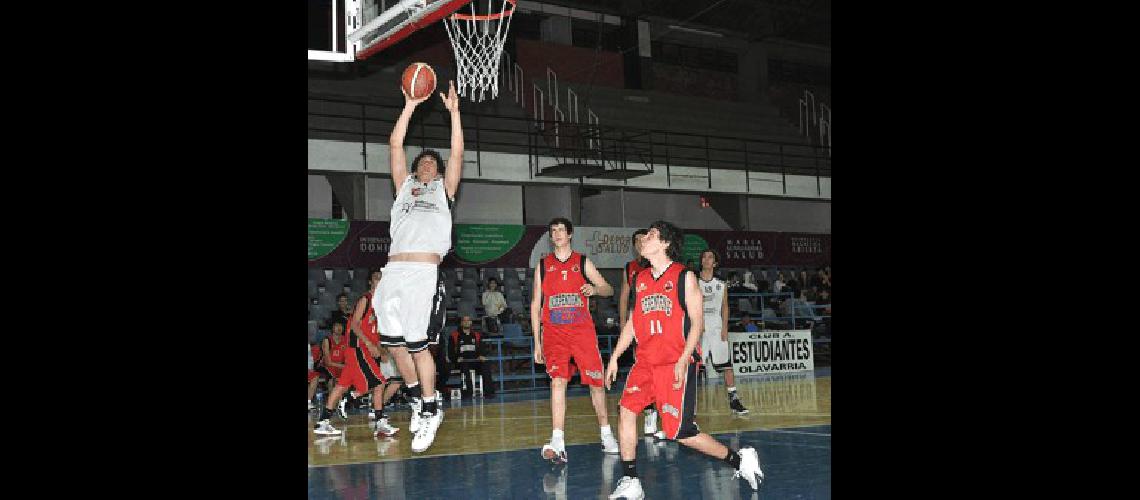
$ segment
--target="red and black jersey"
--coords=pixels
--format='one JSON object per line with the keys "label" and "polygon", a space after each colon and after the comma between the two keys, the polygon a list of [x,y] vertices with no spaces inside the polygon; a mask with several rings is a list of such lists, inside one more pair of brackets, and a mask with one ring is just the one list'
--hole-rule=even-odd
{"label": "red and black jersey", "polygon": [[323,353],[321,343],[314,345],[310,345],[314,367],[318,366],[322,362]]}
{"label": "red and black jersey", "polygon": [[637,274],[634,282],[635,298],[631,319],[637,342],[636,356],[638,361],[654,365],[676,363],[684,350],[690,325],[685,299],[685,280],[687,273],[691,272],[679,263],[673,261],[659,277],[653,278],[653,268],[644,269]]}
{"label": "red and black jersey", "polygon": [[482,338],[482,333],[473,329],[465,333],[460,329],[451,332],[450,355],[451,360],[470,360],[484,354],[484,348],[481,342]]}
{"label": "red and black jersey", "polygon": [[585,270],[586,256],[573,251],[565,261],[557,259],[553,253],[547,255],[540,262],[540,276],[542,287],[542,303],[541,320],[545,329],[581,329],[595,332],[594,323],[588,308],[588,298],[581,293],[581,287],[589,281],[584,274]]}
{"label": "red and black jersey", "polygon": [[339,343],[334,342],[332,336],[328,337],[330,354],[328,361],[335,363],[345,363],[345,354],[348,347],[348,335],[342,335]]}
{"label": "red and black jersey", "polygon": [[[379,344],[378,320],[374,312],[372,305],[372,293],[368,292],[363,297],[367,306],[361,321],[360,329],[368,339],[374,343]],[[354,334],[350,333],[348,345],[355,348],[361,347],[359,341]]]}

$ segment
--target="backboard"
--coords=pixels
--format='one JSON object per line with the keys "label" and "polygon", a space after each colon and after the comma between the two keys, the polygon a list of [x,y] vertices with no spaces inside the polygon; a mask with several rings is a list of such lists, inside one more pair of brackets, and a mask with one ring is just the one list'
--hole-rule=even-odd
{"label": "backboard", "polygon": [[472,0],[309,0],[309,37],[308,60],[347,62],[362,60],[402,40],[416,31],[451,14]]}

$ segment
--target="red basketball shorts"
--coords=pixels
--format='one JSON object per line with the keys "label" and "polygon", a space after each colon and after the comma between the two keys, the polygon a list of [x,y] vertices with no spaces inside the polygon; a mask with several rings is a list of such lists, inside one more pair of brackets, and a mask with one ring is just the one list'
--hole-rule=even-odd
{"label": "red basketball shorts", "polygon": [[667,438],[673,440],[695,436],[700,431],[694,420],[696,401],[696,379],[697,363],[691,362],[688,367],[686,375],[679,388],[674,389],[674,364],[654,365],[636,362],[630,371],[619,405],[636,414],[650,404],[654,404],[661,418],[661,429]]}
{"label": "red basketball shorts", "polygon": [[551,378],[558,378],[569,379],[575,374],[570,365],[571,359],[582,374],[581,380],[584,384],[592,386],[603,386],[603,366],[596,335],[592,329],[576,330],[554,330],[544,328],[542,345],[546,371]]}
{"label": "red basketball shorts", "polygon": [[366,392],[386,382],[381,370],[372,356],[366,352],[368,348],[349,348],[346,353],[345,360],[345,366],[337,380],[337,386],[344,387],[354,387],[359,392]]}

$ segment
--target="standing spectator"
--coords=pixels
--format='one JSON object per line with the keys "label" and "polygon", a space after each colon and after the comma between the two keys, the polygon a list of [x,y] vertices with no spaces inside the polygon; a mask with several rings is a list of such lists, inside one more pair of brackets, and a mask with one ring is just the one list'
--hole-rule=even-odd
{"label": "standing spectator", "polygon": [[328,325],[330,326],[335,323],[342,323],[342,325],[347,325],[352,315],[352,309],[349,305],[348,295],[343,292],[337,295],[337,310],[332,311],[328,320]]}
{"label": "standing spectator", "polygon": [[488,280],[486,289],[482,295],[482,304],[485,311],[486,315],[492,319],[488,328],[491,333],[500,333],[499,323],[507,322],[510,315],[510,311],[507,307],[505,298],[499,289],[499,283],[497,279],[493,277]]}

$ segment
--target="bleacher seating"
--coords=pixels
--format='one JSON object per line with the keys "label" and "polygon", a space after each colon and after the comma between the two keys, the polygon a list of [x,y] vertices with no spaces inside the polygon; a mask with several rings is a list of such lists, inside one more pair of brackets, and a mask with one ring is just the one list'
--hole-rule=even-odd
{"label": "bleacher seating", "polygon": [[[541,366],[535,370],[529,327],[529,312],[533,272],[523,268],[442,268],[447,296],[444,303],[448,310],[445,331],[449,333],[457,327],[459,316],[470,315],[480,326],[483,313],[481,295],[486,282],[482,275],[499,277],[507,303],[517,316],[522,316],[524,323],[509,322],[502,325],[502,337],[490,337],[486,339],[493,344],[493,354],[487,359],[497,362],[495,384],[502,384],[506,391],[545,386],[546,376]],[[328,335],[325,322],[336,307],[335,296],[343,290],[336,286],[347,284],[351,287],[350,302],[354,303],[365,291],[368,269],[340,270],[310,268],[308,273],[309,327],[310,338],[322,338]],[[759,289],[765,294],[730,294],[730,325],[738,324],[741,312],[749,312],[755,321],[768,330],[792,327],[792,317],[783,317],[766,302],[775,295]],[[763,272],[767,273],[769,282],[774,281],[777,271],[783,272],[786,279],[801,279],[792,274],[800,269],[794,266],[753,266],[749,268],[724,268],[721,273],[726,279],[732,271],[742,278],[745,271],[754,272],[756,282],[764,281]],[[612,317],[616,323],[619,316],[616,297],[594,297],[594,320],[600,331],[607,328],[606,318]],[[830,317],[817,308],[817,315],[826,319],[813,325],[814,342],[819,343],[820,360],[830,360]],[[620,269],[603,269],[602,274],[615,289],[615,294],[620,292]],[[606,357],[616,340],[615,334],[599,334],[599,348]],[[810,273],[814,272],[814,267],[803,267]],[[778,298],[788,298],[787,291]]]}

